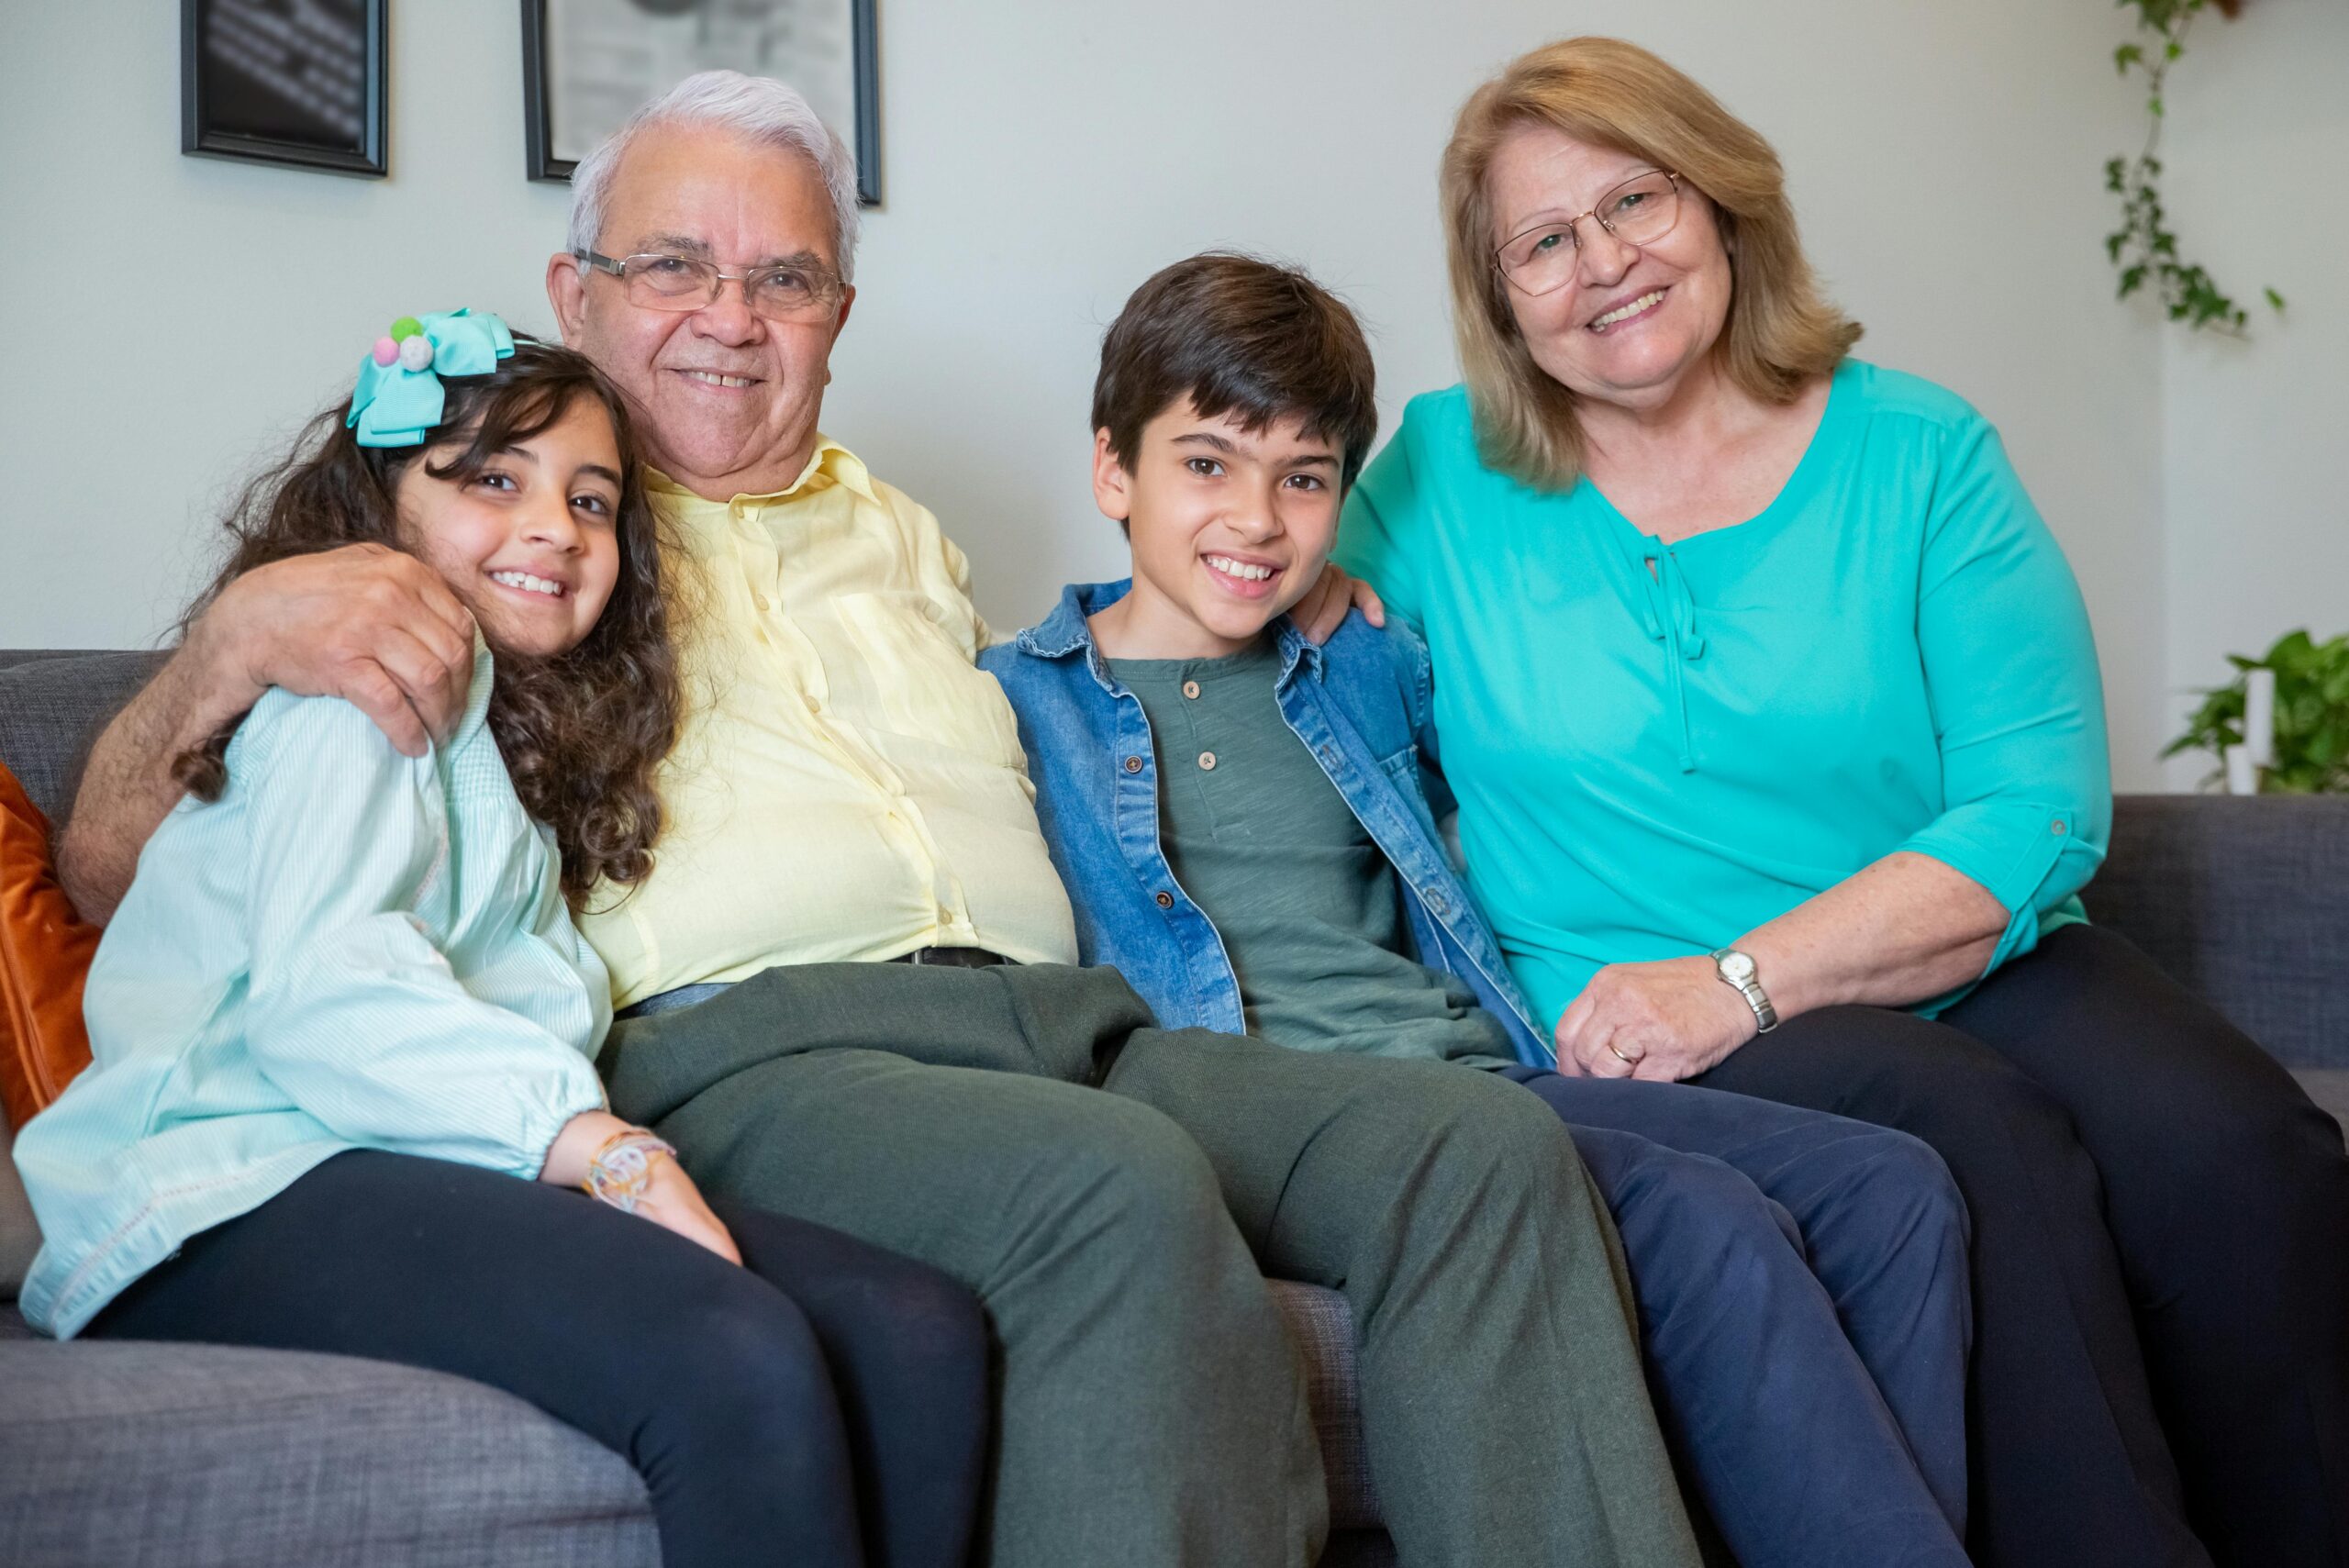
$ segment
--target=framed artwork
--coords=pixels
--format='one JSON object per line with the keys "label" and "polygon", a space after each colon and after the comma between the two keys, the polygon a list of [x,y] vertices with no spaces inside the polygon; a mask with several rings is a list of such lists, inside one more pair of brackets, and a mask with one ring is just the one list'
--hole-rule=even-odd
{"label": "framed artwork", "polygon": [[182,150],[185,154],[281,163],[362,176],[386,174],[386,0],[182,0]]}
{"label": "framed artwork", "polygon": [[578,162],[644,103],[697,71],[724,67],[782,80],[800,92],[821,118],[850,142],[856,155],[860,200],[868,206],[880,202],[877,42],[874,0],[522,0],[527,173],[533,180],[566,182]]}

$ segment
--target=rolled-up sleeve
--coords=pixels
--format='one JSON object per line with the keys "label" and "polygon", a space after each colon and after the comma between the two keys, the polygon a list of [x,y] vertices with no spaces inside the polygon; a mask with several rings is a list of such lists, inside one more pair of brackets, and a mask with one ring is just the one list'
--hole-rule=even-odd
{"label": "rolled-up sleeve", "polygon": [[2099,673],[2085,605],[2069,566],[2016,475],[1993,428],[1978,420],[1953,436],[1936,484],[1920,572],[1917,636],[1942,763],[1943,812],[1898,847],[1940,860],[1985,887],[2009,913],[2009,922],[1985,973],[2036,946],[2043,920],[2086,884],[2104,858],[2111,817],[2109,754]]}
{"label": "rolled-up sleeve", "polygon": [[[258,1066],[296,1106],[350,1143],[535,1176],[555,1135],[572,1117],[605,1105],[584,1041],[565,1040],[520,1012],[477,999],[460,983],[420,913],[456,873],[446,808],[432,761],[401,758],[355,707],[327,698],[294,701],[274,693],[247,723],[252,734],[239,771],[251,782],[251,848],[247,904],[252,925],[247,1047]],[[584,976],[551,962],[543,969],[548,987],[584,988]],[[499,879],[509,868],[469,865],[468,877]],[[556,1006],[546,1014],[597,1017],[595,1008]]]}

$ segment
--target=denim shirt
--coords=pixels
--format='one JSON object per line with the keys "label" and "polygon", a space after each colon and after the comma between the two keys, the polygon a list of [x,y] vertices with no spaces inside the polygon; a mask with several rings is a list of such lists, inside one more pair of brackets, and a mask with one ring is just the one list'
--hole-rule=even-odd
{"label": "denim shirt", "polygon": [[[1119,968],[1165,1026],[1246,1033],[1240,984],[1215,925],[1180,887],[1161,848],[1157,762],[1141,702],[1115,680],[1091,636],[1087,617],[1124,597],[1130,582],[1070,586],[1047,619],[980,655],[979,665],[996,677],[1014,707],[1033,781],[1041,831],[1074,906],[1081,962]],[[1521,1062],[1554,1065],[1545,1031],[1536,1027],[1490,932],[1442,847],[1431,802],[1450,799],[1431,766],[1432,673],[1425,648],[1399,624],[1382,632],[1353,614],[1325,646],[1313,646],[1284,617],[1274,624],[1280,665],[1275,693],[1279,712],[1395,868],[1403,889],[1415,960],[1460,978],[1506,1026]]]}

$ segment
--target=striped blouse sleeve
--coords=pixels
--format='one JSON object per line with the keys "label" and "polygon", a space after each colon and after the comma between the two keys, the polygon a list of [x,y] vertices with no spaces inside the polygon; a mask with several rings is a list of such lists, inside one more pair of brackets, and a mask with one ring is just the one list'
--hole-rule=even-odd
{"label": "striped blouse sleeve", "polygon": [[[247,891],[251,957],[248,1049],[261,1068],[299,1107],[351,1143],[535,1176],[557,1132],[574,1115],[604,1106],[603,1090],[581,1043],[563,1040],[521,1012],[483,1002],[466,992],[431,935],[426,914],[449,896],[451,842],[447,803],[433,758],[402,758],[356,707],[335,698],[298,699],[273,691],[247,721],[231,787],[249,791],[250,845]],[[468,880],[497,886],[502,867],[468,866]],[[548,965],[546,985],[584,985],[582,976]]]}

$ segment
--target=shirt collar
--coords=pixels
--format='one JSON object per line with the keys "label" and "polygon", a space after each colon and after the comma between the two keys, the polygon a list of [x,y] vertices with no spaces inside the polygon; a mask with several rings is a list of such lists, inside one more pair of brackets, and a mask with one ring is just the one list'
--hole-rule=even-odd
{"label": "shirt collar", "polygon": [[842,484],[869,502],[879,503],[867,469],[861,460],[842,445],[819,432],[815,449],[797,477],[786,488],[765,494],[738,494],[726,502],[713,501],[684,486],[649,463],[642,467],[642,479],[648,494],[670,499],[703,503],[711,506],[777,504],[795,498],[821,481]]}
{"label": "shirt collar", "polygon": [[[1118,603],[1132,589],[1130,578],[1108,583],[1072,584],[1064,588],[1058,605],[1041,622],[1019,633],[1013,641],[1023,653],[1055,661],[1084,651],[1091,661],[1097,651],[1090,632],[1089,617]],[[1321,678],[1323,650],[1307,640],[1285,614],[1273,623],[1276,647],[1281,656],[1281,679],[1285,682],[1302,661],[1315,679]]]}

